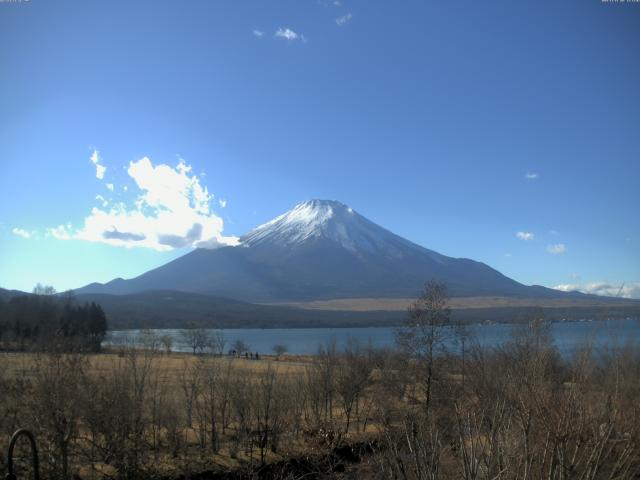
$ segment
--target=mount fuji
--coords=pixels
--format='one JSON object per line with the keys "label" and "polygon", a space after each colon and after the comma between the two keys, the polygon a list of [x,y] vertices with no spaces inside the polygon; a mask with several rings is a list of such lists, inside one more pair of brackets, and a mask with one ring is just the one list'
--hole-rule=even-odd
{"label": "mount fuji", "polygon": [[464,258],[452,258],[415,244],[375,224],[351,208],[337,201],[309,200],[242,236],[239,245],[210,249],[197,249],[169,263],[129,280],[116,279],[105,284],[94,283],[77,290],[78,294],[94,293],[119,295],[161,290],[169,290],[211,295],[258,303],[289,302],[354,298],[411,298],[417,296],[426,280],[437,279],[447,283],[450,295],[457,297],[497,296],[511,297],[564,298],[580,294],[560,292],[540,286],[525,286],[505,276],[483,263]]}

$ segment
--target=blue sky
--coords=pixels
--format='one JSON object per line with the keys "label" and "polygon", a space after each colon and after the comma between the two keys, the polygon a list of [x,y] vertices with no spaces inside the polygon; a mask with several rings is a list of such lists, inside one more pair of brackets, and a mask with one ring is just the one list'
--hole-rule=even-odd
{"label": "blue sky", "polygon": [[[63,290],[91,282],[134,276],[186,253],[201,241],[225,243],[309,198],[339,199],[379,224],[419,244],[448,255],[477,259],[526,284],[579,286],[588,291],[607,293],[625,281],[625,295],[640,296],[640,4],[583,0],[519,2],[508,1],[398,2],[294,0],[288,1],[17,1],[0,3],[0,287],[29,290],[39,281]],[[146,239],[161,229],[164,237],[133,248],[124,228],[137,220],[144,216]],[[173,219],[204,218],[204,232],[187,232],[183,226],[168,227]],[[174,207],[184,215],[153,220]],[[106,239],[97,231],[113,220]]]}

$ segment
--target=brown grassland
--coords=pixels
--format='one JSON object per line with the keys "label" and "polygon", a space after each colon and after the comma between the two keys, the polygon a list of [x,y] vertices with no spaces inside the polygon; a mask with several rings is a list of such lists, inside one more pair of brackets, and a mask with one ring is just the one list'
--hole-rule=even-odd
{"label": "brown grassland", "polygon": [[[528,298],[488,296],[480,297],[454,297],[449,299],[449,307],[454,310],[503,308],[508,307],[516,308],[529,307],[552,308],[624,307],[638,304],[636,302],[625,299],[604,299],[594,297],[550,299],[532,297]],[[416,300],[409,298],[346,298],[344,299],[318,300],[303,302],[284,302],[273,304],[284,306],[315,310],[358,311],[405,311]]]}
{"label": "brown grassland", "polygon": [[[28,352],[0,354],[0,448],[4,453],[12,430],[28,427],[37,436],[43,478],[59,479],[82,478],[91,479],[175,478],[200,474],[200,478],[291,478],[478,479],[632,479],[640,476],[640,351],[637,345],[597,351],[586,345],[569,358],[562,358],[554,348],[544,322],[534,321],[519,327],[510,342],[498,348],[482,348],[467,340],[464,355],[442,352],[443,338],[431,328],[417,330],[394,351],[375,351],[353,344],[340,353],[329,344],[315,357],[264,357],[259,360],[167,353],[158,348],[124,348],[99,354]],[[21,445],[18,478],[27,478],[27,450]],[[354,446],[365,447],[350,455],[336,454]],[[6,459],[3,455],[0,468],[6,469]]]}

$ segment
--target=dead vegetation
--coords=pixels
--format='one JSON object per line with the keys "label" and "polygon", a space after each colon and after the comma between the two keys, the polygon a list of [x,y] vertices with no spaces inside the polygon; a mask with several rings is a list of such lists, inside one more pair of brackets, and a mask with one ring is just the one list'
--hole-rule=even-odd
{"label": "dead vegetation", "polygon": [[[444,350],[455,330],[448,330],[446,302],[433,290],[412,307],[409,327],[399,336],[399,349],[379,352],[353,343],[339,353],[333,344],[324,346],[315,357],[251,360],[209,355],[167,354],[161,341],[144,350],[125,348],[112,354],[26,353],[2,353],[0,370],[0,446],[4,452],[11,432],[20,427],[31,429],[37,436],[44,478],[175,478],[209,471],[203,478],[308,478],[453,479],[540,479],[557,480],[634,479],[640,476],[640,350],[637,345],[595,351],[587,344],[568,358],[562,358],[553,346],[546,322],[538,317],[514,331],[511,341],[497,348],[479,347],[469,338],[462,355]],[[349,445],[360,445],[357,456]],[[236,476],[215,477],[228,471]]]}

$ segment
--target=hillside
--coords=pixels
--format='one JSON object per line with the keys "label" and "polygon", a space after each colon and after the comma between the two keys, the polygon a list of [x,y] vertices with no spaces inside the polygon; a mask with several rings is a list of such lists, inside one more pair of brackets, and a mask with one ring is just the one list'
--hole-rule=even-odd
{"label": "hillside", "polygon": [[434,278],[446,282],[453,297],[490,296],[554,298],[575,298],[583,295],[575,292],[566,293],[538,286],[526,286],[511,279],[483,263],[469,259],[449,257],[415,244],[377,225],[344,204],[334,201],[312,200],[298,205],[291,210],[243,236],[239,246],[213,249],[197,249],[169,263],[129,280],[117,279],[105,284],[94,283],[78,289],[76,293],[130,294],[153,290],[172,290],[225,297],[251,302],[305,301],[363,297],[374,298],[416,298],[426,280]]}
{"label": "hillside", "polygon": [[183,328],[191,324],[213,328],[274,328],[297,327],[347,327],[396,324],[404,318],[404,313],[384,311],[354,312],[346,311],[318,310],[312,311],[283,306],[271,306],[259,305],[223,298],[176,291],[150,291],[142,293],[125,295],[93,294],[82,294],[77,297],[80,302],[95,302],[101,305],[107,314],[110,329],[147,328]]}

